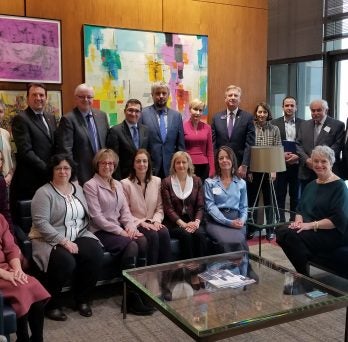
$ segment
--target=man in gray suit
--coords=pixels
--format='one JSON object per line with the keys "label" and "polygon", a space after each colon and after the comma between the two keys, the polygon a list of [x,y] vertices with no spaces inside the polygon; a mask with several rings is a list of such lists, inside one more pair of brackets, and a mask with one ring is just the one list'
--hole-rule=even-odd
{"label": "man in gray suit", "polygon": [[154,175],[158,176],[162,178],[168,176],[172,155],[178,150],[185,151],[185,146],[183,128],[182,117],[180,113],[169,108],[166,105],[169,97],[170,91],[166,83],[162,82],[155,82],[151,88],[151,92],[154,104],[144,109],[140,121],[148,127],[150,136],[149,143],[149,151],[152,159],[152,163],[154,170]]}
{"label": "man in gray suit", "polygon": [[212,135],[214,147],[215,150],[224,145],[230,147],[236,155],[238,163],[238,173],[242,178],[246,178],[247,171],[250,161],[250,150],[251,146],[255,145],[255,135],[254,116],[251,114],[239,108],[241,97],[241,88],[234,85],[229,85],[225,91],[225,98],[226,110],[219,112],[213,117],[212,126]]}
{"label": "man in gray suit", "polygon": [[98,150],[105,147],[107,133],[109,128],[108,119],[106,113],[92,108],[94,95],[94,91],[92,87],[86,84],[81,84],[76,87],[74,94],[76,106],[72,111],[65,114],[61,119],[57,133],[57,142],[58,152],[63,153],[67,153],[77,164],[77,177],[80,184],[82,185],[91,178],[94,174],[92,163],[93,157]]}
{"label": "man in gray suit", "polygon": [[[287,192],[289,191],[290,203],[290,210],[295,213],[299,197],[299,181],[298,177],[299,161],[299,157],[296,153],[296,146],[295,141],[298,135],[300,125],[303,120],[296,117],[297,107],[296,100],[293,96],[288,96],[283,99],[282,105],[283,111],[283,116],[272,121],[271,123],[279,128],[284,147],[284,156],[286,164],[286,171],[277,173],[275,185],[277,200],[279,207],[285,209],[285,204]],[[282,212],[282,218],[285,222],[285,216]],[[294,214],[290,219],[294,220]]]}
{"label": "man in gray suit", "polygon": [[126,104],[124,111],[125,119],[121,124],[111,127],[107,136],[106,146],[114,150],[119,155],[119,162],[115,177],[119,180],[129,176],[134,156],[136,152],[139,148],[148,149],[149,139],[149,132],[146,126],[138,122],[141,115],[142,105],[140,101],[136,99],[129,99]]}
{"label": "man in gray suit", "polygon": [[312,119],[306,121],[301,124],[296,142],[297,146],[297,153],[300,157],[299,176],[301,183],[301,192],[308,183],[316,178],[312,165],[311,154],[314,147],[320,145],[326,145],[332,148],[335,153],[336,161],[333,167],[334,172],[336,173],[340,158],[340,154],[343,147],[344,139],[344,123],[327,115],[328,109],[327,101],[321,99],[311,101],[310,107]]}

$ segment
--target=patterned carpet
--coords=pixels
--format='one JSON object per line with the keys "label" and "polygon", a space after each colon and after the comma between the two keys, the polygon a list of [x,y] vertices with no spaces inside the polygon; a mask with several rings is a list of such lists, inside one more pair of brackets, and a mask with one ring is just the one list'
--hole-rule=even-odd
{"label": "patterned carpet", "polygon": [[[54,342],[83,342],[98,341],[102,342],[125,341],[156,341],[160,342],[193,341],[173,323],[158,311],[149,317],[140,317],[129,315],[124,321],[120,312],[121,298],[121,289],[119,285],[97,288],[93,305],[93,317],[85,318],[69,308],[65,309],[68,316],[67,322],[56,322],[49,320],[45,320],[45,341]],[[262,342],[267,341],[278,342],[319,342],[342,341],[344,336],[345,309],[335,311],[288,323],[231,338],[223,341],[248,342]],[[286,266],[290,265],[280,248],[274,243],[269,243],[264,240],[262,247],[262,256]],[[258,244],[250,247],[253,253],[258,253]],[[15,341],[15,336],[11,336],[11,341]]]}

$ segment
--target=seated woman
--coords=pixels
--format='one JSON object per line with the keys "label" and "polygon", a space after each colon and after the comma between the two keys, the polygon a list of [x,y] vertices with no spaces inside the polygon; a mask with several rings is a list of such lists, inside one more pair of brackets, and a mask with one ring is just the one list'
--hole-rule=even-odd
{"label": "seated woman", "polygon": [[133,216],[139,231],[145,235],[148,245],[148,258],[147,256],[148,265],[167,262],[171,261],[171,253],[170,238],[168,230],[162,223],[164,217],[161,194],[161,179],[152,175],[151,159],[149,153],[144,149],[139,149],[134,156],[131,170],[129,178],[123,179],[121,182],[129,207],[130,211]]}
{"label": "seated woman", "polygon": [[39,269],[45,273],[46,288],[53,297],[46,307],[46,317],[59,321],[65,321],[67,317],[63,310],[60,295],[63,287],[67,282],[71,281],[77,309],[82,316],[88,317],[93,314],[88,302],[91,292],[94,288],[97,281],[102,262],[103,254],[101,245],[97,238],[88,230],[89,218],[87,204],[81,187],[76,183],[71,182],[75,174],[75,164],[69,156],[62,154],[57,154],[52,157],[50,165],[51,182],[46,184],[37,190],[32,200],[32,226],[29,236],[32,240],[33,258]]}
{"label": "seated woman", "polygon": [[[50,296],[43,286],[34,278],[24,273],[21,267],[20,258],[20,250],[14,242],[13,235],[10,233],[8,224],[3,215],[0,214],[0,289],[5,298],[11,305],[16,313],[17,319],[17,341],[24,342],[34,341],[35,342],[43,342],[44,308],[47,301]],[[29,340],[28,327],[28,321],[31,332],[31,336]]]}
{"label": "seated woman", "polygon": [[213,241],[217,242],[221,253],[243,250],[248,250],[248,246],[246,240],[246,232],[245,223],[247,219],[247,207],[248,209],[247,197],[246,182],[237,176],[237,169],[238,169],[236,157],[232,149],[226,146],[222,146],[217,151],[215,158],[215,163],[216,177],[207,179],[204,186],[205,190],[205,196],[206,210],[208,215],[207,220],[206,232],[211,237]]}
{"label": "seated woman", "polygon": [[277,242],[281,247],[295,268],[297,272],[308,275],[308,262],[312,255],[322,252],[327,253],[343,245],[348,234],[348,190],[345,182],[332,172],[332,167],[335,161],[335,153],[329,146],[316,146],[313,150],[311,156],[313,170],[316,174],[317,178],[308,184],[303,191],[297,210],[297,214],[294,221],[288,226],[283,226],[276,231]]}
{"label": "seated woman", "polygon": [[[102,243],[105,249],[114,255],[119,256],[122,269],[133,268],[137,265],[142,266],[146,266],[147,248],[147,242],[143,234],[138,231],[137,226],[131,214],[120,182],[115,180],[112,176],[118,164],[118,156],[112,149],[102,149],[98,151],[93,160],[93,165],[95,172],[94,177],[84,184],[84,189],[90,213],[91,223],[89,228],[98,238]],[[127,301],[127,310],[135,314],[144,315],[153,313],[153,309],[145,305],[139,296],[132,292]]]}
{"label": "seated woman", "polygon": [[183,259],[187,259],[206,255],[206,240],[200,224],[203,218],[204,204],[203,193],[201,179],[193,174],[194,170],[191,158],[187,152],[179,151],[172,156],[170,171],[170,176],[162,180],[162,185],[161,190],[165,219],[164,223],[169,228],[170,236],[179,240],[180,244],[181,255]]}

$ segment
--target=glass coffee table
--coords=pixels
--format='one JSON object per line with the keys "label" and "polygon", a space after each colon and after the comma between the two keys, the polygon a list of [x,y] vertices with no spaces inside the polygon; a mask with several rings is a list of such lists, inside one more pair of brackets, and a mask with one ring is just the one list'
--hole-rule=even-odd
{"label": "glass coffee table", "polygon": [[[246,252],[235,252],[145,267],[123,271],[124,279],[124,297],[123,318],[126,318],[126,303],[127,287],[134,288],[149,300],[155,307],[189,335],[197,341],[213,341],[241,334],[314,315],[334,310],[348,306],[348,295],[340,291],[309,278],[296,273],[256,255]],[[237,288],[227,287],[218,287],[214,281],[217,274],[224,280],[230,280],[225,274],[232,274],[242,281]],[[316,290],[317,298],[309,298],[309,292]],[[345,334],[345,341],[348,341],[347,328]],[[247,284],[250,279],[253,283]]]}
{"label": "glass coffee table", "polygon": [[261,206],[259,207],[248,208],[248,216],[247,225],[253,228],[258,231],[259,252],[259,256],[261,256],[261,246],[262,238],[261,233],[263,229],[275,229],[285,224],[290,224],[290,221],[293,221],[296,214],[295,212],[285,209],[276,208],[272,206]]}

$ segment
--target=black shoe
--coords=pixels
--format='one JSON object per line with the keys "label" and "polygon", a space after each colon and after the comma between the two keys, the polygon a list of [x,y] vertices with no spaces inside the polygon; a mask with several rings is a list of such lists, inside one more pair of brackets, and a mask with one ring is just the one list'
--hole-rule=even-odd
{"label": "black shoe", "polygon": [[91,308],[88,303],[81,303],[77,304],[76,308],[80,315],[86,317],[90,317],[92,316],[92,312]]}
{"label": "black shoe", "polygon": [[[132,291],[128,293],[127,298],[127,312],[131,313],[135,315],[152,315],[154,311],[153,308],[151,308],[145,305],[142,300],[140,295],[137,293]],[[123,299],[122,301],[121,312],[123,312]]]}
{"label": "black shoe", "polygon": [[45,316],[48,318],[52,320],[59,321],[65,321],[67,320],[67,316],[66,315],[62,310],[61,308],[55,308],[57,309],[46,310],[45,312]]}
{"label": "black shoe", "polygon": [[255,234],[255,232],[250,232],[248,233],[247,234],[247,240],[250,240],[254,238]]}
{"label": "black shoe", "polygon": [[275,228],[267,228],[266,231],[266,239],[269,241],[273,240],[275,238],[274,229]]}

